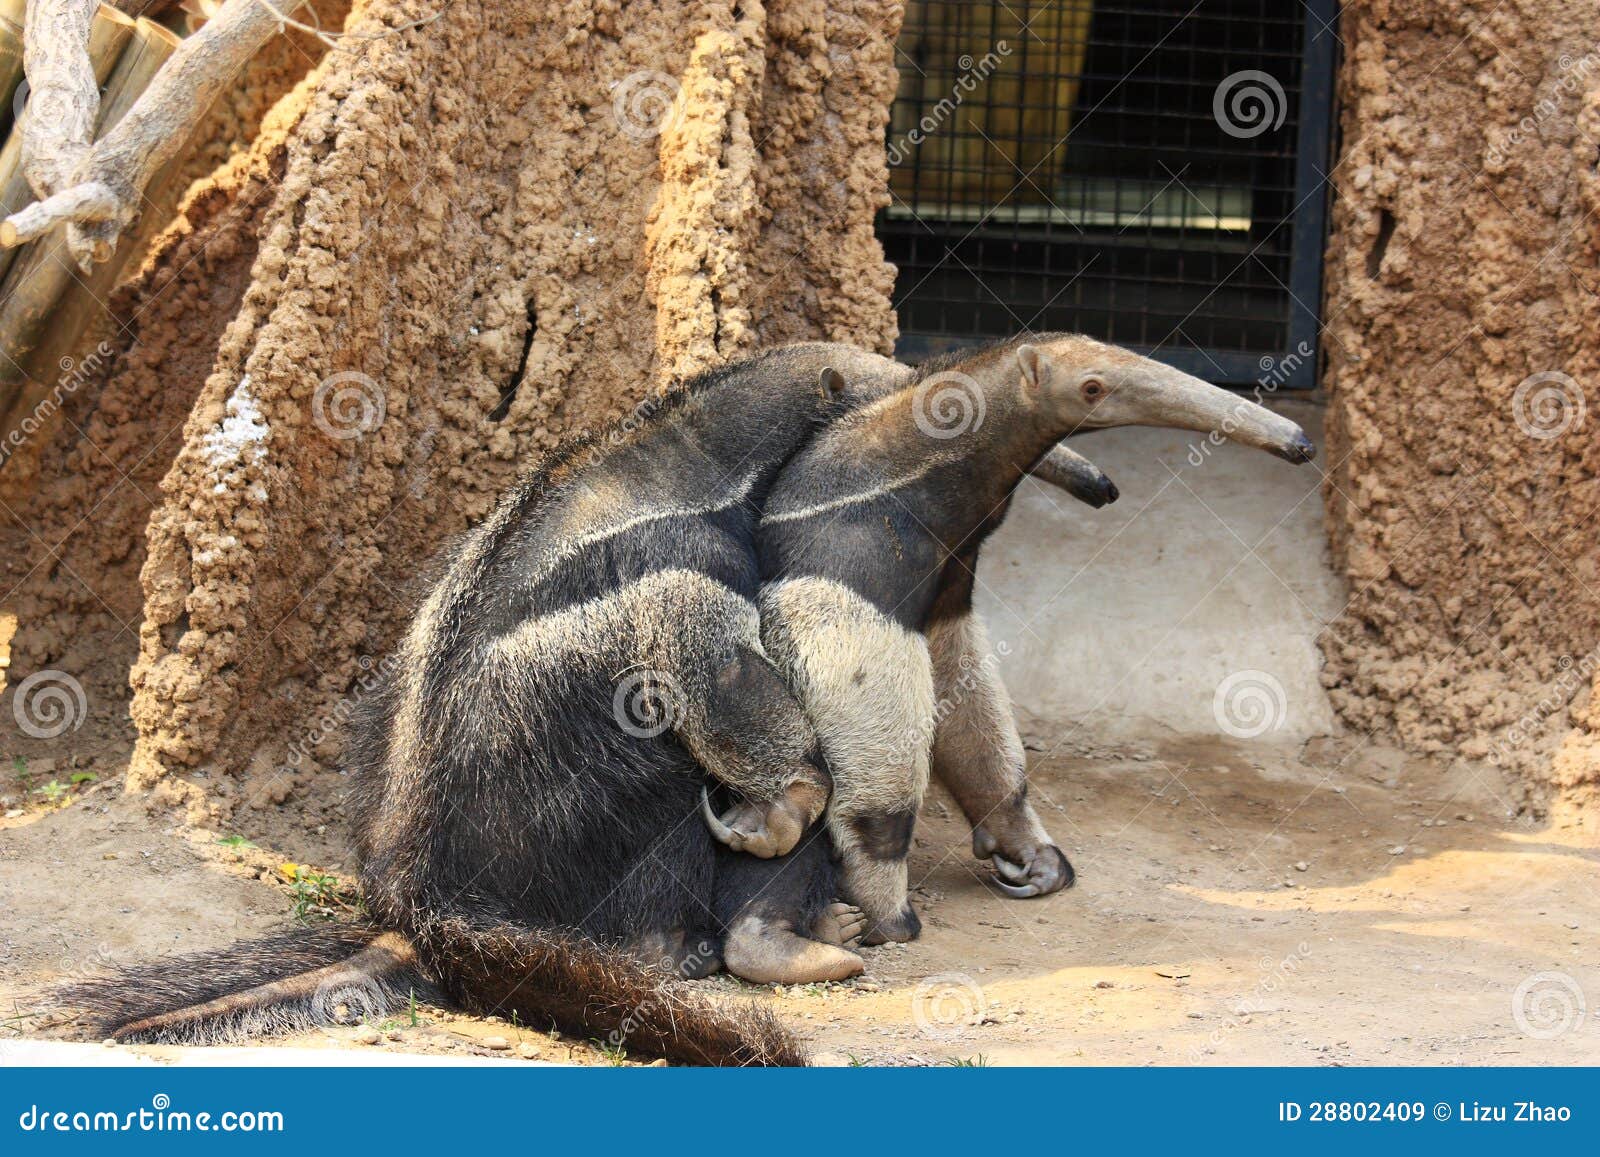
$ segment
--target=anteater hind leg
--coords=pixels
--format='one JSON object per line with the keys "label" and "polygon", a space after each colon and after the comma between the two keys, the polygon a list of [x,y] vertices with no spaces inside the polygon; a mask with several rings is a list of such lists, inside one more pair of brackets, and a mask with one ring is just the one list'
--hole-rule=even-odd
{"label": "anteater hind leg", "polygon": [[927,631],[939,704],[939,721],[934,734],[931,757],[932,773],[950,791],[973,827],[973,853],[981,859],[993,858],[1001,890],[1016,898],[1047,894],[1071,885],[1075,876],[1069,861],[1052,841],[1028,799],[1025,754],[986,631],[969,607],[965,613],[932,621]]}
{"label": "anteater hind leg", "polygon": [[832,786],[812,726],[777,670],[760,651],[740,643],[733,648],[732,658],[718,667],[702,702],[687,703],[677,730],[685,745],[710,774],[745,798],[718,818],[707,811],[707,821],[714,835],[731,849],[764,858],[783,854],[793,849],[804,831],[822,815]]}
{"label": "anteater hind leg", "polygon": [[718,912],[728,925],[723,947],[727,970],[741,978],[758,983],[812,983],[850,978],[864,971],[863,959],[846,948],[859,936],[862,920],[858,910],[833,901],[836,881],[825,832],[820,824],[811,827],[794,851],[780,858],[763,860],[723,851],[718,864]]}
{"label": "anteater hind leg", "polygon": [[644,964],[671,972],[683,979],[700,979],[719,971],[723,966],[720,939],[707,935],[695,935],[682,929],[676,929],[669,932],[645,934],[627,945],[627,950]]}

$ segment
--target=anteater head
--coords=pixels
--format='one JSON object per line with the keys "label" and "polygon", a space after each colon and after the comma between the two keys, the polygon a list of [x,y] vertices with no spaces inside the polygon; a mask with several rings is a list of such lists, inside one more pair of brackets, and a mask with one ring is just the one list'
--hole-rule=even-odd
{"label": "anteater head", "polygon": [[1308,462],[1316,448],[1298,425],[1255,403],[1160,362],[1111,345],[1076,335],[1043,335],[1037,340],[1016,345],[1013,353],[1025,400],[1049,409],[1051,421],[1071,430],[1130,425],[1173,427],[1209,433],[1267,451],[1293,463]]}

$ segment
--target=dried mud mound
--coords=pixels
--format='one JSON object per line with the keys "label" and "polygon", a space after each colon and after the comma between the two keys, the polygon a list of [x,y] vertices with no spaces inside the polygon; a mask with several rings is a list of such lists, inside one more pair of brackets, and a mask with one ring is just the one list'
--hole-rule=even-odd
{"label": "dried mud mound", "polygon": [[[282,168],[285,141],[303,103],[292,92],[326,50],[315,37],[294,33],[274,40],[247,66],[198,129],[193,151],[184,161],[185,192],[176,219],[131,261],[132,273],[108,302],[106,315],[84,338],[71,365],[64,363],[55,391],[0,476],[0,614],[7,630],[0,647],[10,688],[32,675],[51,671],[42,687],[81,687],[83,708],[69,707],[67,736],[31,735],[19,727],[11,733],[8,754],[26,757],[31,768],[50,767],[68,742],[73,766],[106,772],[125,762],[132,731],[127,711],[129,668],[137,656],[146,525],[158,502],[161,481],[181,446],[184,422],[214,361],[219,341],[250,280],[258,229]],[[343,6],[321,4],[322,16],[342,19]],[[50,709],[42,704],[22,708],[25,718]]]}
{"label": "dried mud mound", "polygon": [[[872,217],[887,194],[882,145],[900,6],[892,3],[663,3],[449,5],[438,20],[330,55],[279,115],[293,122],[280,149],[256,145],[250,164],[274,163],[270,196],[248,211],[232,197],[228,271],[194,279],[191,298],[166,303],[160,364],[116,373],[95,418],[133,438],[150,436],[145,389],[163,382],[162,420],[177,418],[159,484],[144,478],[154,509],[129,501],[117,520],[140,525],[143,552],[124,536],[122,557],[139,565],[141,600],[115,614],[138,634],[130,710],[138,734],[130,783],[188,802],[193,819],[216,822],[245,802],[312,825],[335,818],[339,724],[406,618],[408,583],[442,542],[483,516],[516,476],[565,433],[622,415],[664,381],[765,343],[823,336],[888,350],[894,334],[889,270],[872,234]],[[18,638],[68,637],[93,610],[84,600],[31,607]],[[355,8],[348,29],[369,35],[431,15],[436,5],[380,1]],[[29,643],[18,656],[67,668],[92,661]],[[89,479],[61,510],[80,514],[93,501]],[[247,830],[278,822],[254,811],[234,825]],[[93,452],[63,433],[63,442],[86,463]],[[128,564],[101,557],[97,574]]]}
{"label": "dried mud mound", "polygon": [[1354,727],[1395,731],[1408,747],[1498,763],[1519,773],[1534,806],[1561,792],[1591,800],[1600,777],[1600,702],[1592,694],[1600,641],[1600,558],[1594,550],[1593,520],[1600,509],[1600,393],[1600,216],[1600,52],[1594,43],[1600,8],[1594,0],[1454,0],[1424,5],[1357,0],[1344,6],[1344,107],[1328,290],[1331,389],[1328,510],[1336,557],[1350,578],[1351,602],[1326,643],[1329,695]]}

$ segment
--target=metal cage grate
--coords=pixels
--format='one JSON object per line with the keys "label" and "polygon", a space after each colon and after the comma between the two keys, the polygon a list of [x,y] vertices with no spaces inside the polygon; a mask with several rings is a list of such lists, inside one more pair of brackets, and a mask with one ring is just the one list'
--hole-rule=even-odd
{"label": "metal cage grate", "polygon": [[1273,371],[1280,386],[1313,385],[1334,60],[1336,0],[915,0],[908,4],[898,54],[900,85],[889,132],[892,203],[879,217],[878,234],[899,272],[896,288],[902,355],[913,359],[948,347],[1031,330],[1076,330],[1148,352],[1214,381],[1245,384]]}

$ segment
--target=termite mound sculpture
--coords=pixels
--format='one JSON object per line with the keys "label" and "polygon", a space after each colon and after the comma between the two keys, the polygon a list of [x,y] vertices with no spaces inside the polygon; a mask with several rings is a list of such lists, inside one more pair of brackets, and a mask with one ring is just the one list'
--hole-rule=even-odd
{"label": "termite mound sculpture", "polygon": [[45,484],[18,509],[13,681],[46,668],[72,674],[86,689],[92,717],[128,711],[117,683],[131,681],[136,745],[128,782],[213,823],[239,805],[297,801],[311,820],[338,807],[329,778],[345,710],[407,616],[407,584],[443,541],[483,515],[515,476],[567,432],[625,415],[668,379],[761,345],[818,336],[887,351],[894,335],[889,269],[872,234],[872,218],[888,192],[882,151],[900,6],[886,2],[703,3],[433,6],[429,0],[357,3],[337,47],[270,114],[251,148],[197,193],[144,272],[119,298],[125,338],[67,400],[37,464]]}
{"label": "termite mound sculpture", "polygon": [[[1563,805],[1569,823],[1592,806],[1600,780],[1600,700],[1592,691],[1600,669],[1600,586],[1592,531],[1600,472],[1600,347],[1594,269],[1600,249],[1600,181],[1593,162],[1600,104],[1599,2],[1526,3],[1504,8],[1483,0],[1452,0],[1421,10],[1361,0],[1343,6],[1342,152],[1331,174],[1336,190],[1327,279],[1329,526],[1337,562],[1349,578],[1349,606],[1324,636],[1329,694],[1355,736],[1395,736],[1408,750],[1475,764],[1509,808]],[[1456,45],[1448,61],[1436,54],[1440,44]],[[1502,790],[1490,764],[1508,773]]]}

